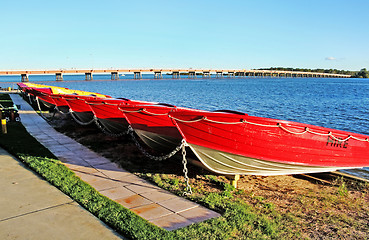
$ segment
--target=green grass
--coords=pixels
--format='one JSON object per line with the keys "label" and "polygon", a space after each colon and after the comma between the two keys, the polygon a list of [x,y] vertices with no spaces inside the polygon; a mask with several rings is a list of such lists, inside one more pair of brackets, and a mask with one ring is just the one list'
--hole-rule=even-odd
{"label": "green grass", "polygon": [[7,94],[0,94],[0,105],[5,108],[11,107],[13,106],[13,102],[12,104],[11,99],[9,95]]}
{"label": "green grass", "polygon": [[[205,175],[205,179],[219,188],[219,192],[208,192],[200,185],[192,185],[193,195],[188,197],[190,200],[195,201],[209,208],[222,213],[222,217],[209,220],[207,223],[200,223],[177,231],[178,236],[186,236],[190,239],[274,239],[288,237],[286,238],[299,236],[298,230],[291,234],[287,234],[289,230],[284,228],[280,223],[281,215],[272,209],[271,204],[264,203],[261,211],[256,209],[236,197],[244,191],[236,189],[225,181],[222,177],[218,177],[211,175]],[[154,182],[159,186],[165,189],[169,190],[178,194],[182,194],[185,187],[185,182],[181,181],[179,185],[172,185],[173,180],[165,174],[153,174],[147,173],[141,175]]]}
{"label": "green grass", "polygon": [[119,204],[109,199],[102,195],[89,185],[83,181],[64,165],[47,149],[42,146],[37,140],[30,136],[21,123],[14,122],[8,124],[8,134],[0,134],[0,145],[5,149],[17,157],[46,180],[58,188],[77,202],[82,206],[123,235],[135,239],[153,239],[157,236],[165,235],[166,231],[155,226],[130,211]]}
{"label": "green grass", "polygon": [[[250,239],[273,239],[280,238],[280,232],[286,232],[280,222],[281,216],[273,211],[273,207],[262,201],[262,210],[258,210],[235,198],[239,190],[235,189],[230,185],[213,176],[205,176],[209,181],[219,186],[219,192],[208,192],[200,187],[193,186],[194,194],[188,198],[223,214],[221,217],[215,218],[174,231],[167,231],[152,224],[115,202],[102,195],[88,184],[83,181],[59,161],[55,156],[28,133],[21,123],[13,122],[8,124],[8,134],[0,134],[0,146],[16,156],[46,180],[58,188],[77,202],[86,209],[124,236],[133,239]],[[146,174],[145,177],[150,179],[162,187],[182,195],[185,183],[177,179],[172,179],[160,174]],[[299,236],[294,231],[293,236]]]}

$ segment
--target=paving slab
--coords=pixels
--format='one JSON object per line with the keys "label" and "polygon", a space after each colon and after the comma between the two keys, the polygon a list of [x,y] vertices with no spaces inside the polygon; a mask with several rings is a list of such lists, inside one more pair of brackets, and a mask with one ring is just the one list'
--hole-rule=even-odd
{"label": "paving slab", "polygon": [[157,190],[159,191],[152,191],[139,194],[146,198],[150,200],[155,203],[162,202],[170,199],[174,199],[178,200],[178,197],[175,195],[166,191],[162,190]]}
{"label": "paving slab", "polygon": [[179,199],[175,198],[171,198],[171,199],[164,201],[159,202],[158,204],[176,213],[184,212],[185,211],[195,208],[199,207],[195,205],[192,202],[182,198]]}
{"label": "paving slab", "polygon": [[[6,209],[6,211],[0,211],[0,219],[4,219],[15,216],[20,215],[26,214],[28,212],[38,211],[39,209],[43,209],[55,205],[59,205],[71,202],[72,200],[68,198],[61,197],[62,193],[58,189],[51,187],[47,184],[43,184],[45,181],[37,177],[33,177],[29,178],[25,178],[21,180],[17,180],[13,178],[2,180],[3,184],[0,188],[1,194],[4,195],[12,196],[12,201],[10,205],[6,198],[0,198],[0,209]],[[11,213],[13,215],[8,215]]]}
{"label": "paving slab", "polygon": [[89,182],[91,186],[95,188],[98,191],[100,191],[115,188],[120,187],[121,185],[119,181],[112,181],[112,180],[108,178],[104,178],[97,181],[91,181]]}
{"label": "paving slab", "polygon": [[150,222],[156,225],[158,225],[165,229],[170,231],[173,230],[187,226],[192,224],[195,223],[177,214],[170,214],[156,219],[150,220]]}
{"label": "paving slab", "polygon": [[215,212],[205,208],[201,207],[196,207],[179,213],[179,215],[184,217],[191,221],[196,222],[200,222],[209,219],[214,218],[219,216],[219,214]]}
{"label": "paving slab", "polygon": [[133,195],[131,195],[120,198],[114,200],[119,203],[123,206],[129,209],[141,206],[146,206],[152,203],[151,201],[135,193],[134,192]]}
{"label": "paving slab", "polygon": [[47,148],[78,176],[104,195],[117,202],[149,221],[158,226],[168,230],[174,230],[198,222],[211,218],[218,217],[221,215],[195,203],[172,194],[152,184],[121,168],[116,164],[83,146],[72,139],[56,131],[32,109],[30,105],[17,95],[11,95],[13,102],[21,107],[27,114],[20,112],[22,122],[31,135],[32,135]]}
{"label": "paving slab", "polygon": [[170,215],[173,213],[171,211],[155,203],[150,203],[152,204],[149,204],[134,208],[131,208],[131,210],[140,216],[148,220],[156,219],[165,216]]}
{"label": "paving slab", "polygon": [[162,189],[158,187],[151,184],[146,181],[142,180],[141,181],[130,184],[126,186],[129,189],[134,192],[138,194],[141,194],[154,191],[158,191]]}
{"label": "paving slab", "polygon": [[67,196],[34,173],[18,160],[11,156],[4,150],[0,147],[0,239],[4,240],[23,239],[69,239],[73,240],[86,239],[123,239],[123,238]]}
{"label": "paving slab", "polygon": [[112,200],[123,199],[123,198],[135,195],[137,194],[128,189],[124,187],[120,186],[120,187],[113,188],[101,191],[99,192]]}

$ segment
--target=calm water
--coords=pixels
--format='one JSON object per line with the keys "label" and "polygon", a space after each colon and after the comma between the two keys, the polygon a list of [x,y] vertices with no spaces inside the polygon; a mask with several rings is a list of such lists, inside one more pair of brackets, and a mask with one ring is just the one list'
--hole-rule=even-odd
{"label": "calm water", "polygon": [[[179,106],[189,107],[207,110],[228,109],[245,112],[250,115],[296,121],[331,128],[349,131],[369,135],[369,79],[341,79],[311,78],[242,78],[204,79],[200,77],[196,79],[185,79],[175,80],[169,79],[155,80],[150,76],[145,76],[152,79],[136,80],[129,80],[132,76],[125,76],[126,80],[108,81],[111,75],[94,75],[94,81],[84,82],[84,76],[68,75],[64,76],[65,82],[54,82],[55,76],[30,76],[30,81],[46,81],[46,84],[88,91],[104,93],[116,97],[123,97],[131,99],[161,102],[168,103]],[[0,87],[12,86],[13,82],[19,81],[20,76],[0,77]],[[354,170],[355,174],[369,179],[369,168],[362,170]]]}

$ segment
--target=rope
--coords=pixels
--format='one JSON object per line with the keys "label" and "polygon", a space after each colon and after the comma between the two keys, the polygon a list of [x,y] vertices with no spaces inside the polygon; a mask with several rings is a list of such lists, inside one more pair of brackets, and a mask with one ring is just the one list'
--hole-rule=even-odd
{"label": "rope", "polygon": [[168,113],[158,114],[147,111],[144,107],[142,110],[142,112],[144,112],[148,114],[155,116],[163,116],[168,115]]}
{"label": "rope", "polygon": [[369,142],[368,138],[363,139],[350,135],[344,139],[339,138],[335,136],[334,136],[332,132],[325,133],[321,133],[315,132],[306,127],[304,131],[300,132],[295,132],[288,129],[282,125],[283,124],[278,123],[275,125],[269,125],[256,123],[247,121],[243,119],[240,120],[242,121],[236,122],[226,122],[211,120],[204,116],[198,119],[192,120],[185,120],[176,118],[170,115],[168,115],[169,117],[177,121],[187,123],[192,123],[202,121],[207,121],[213,123],[229,125],[236,124],[242,124],[242,123],[259,126],[263,127],[267,127],[274,128],[278,127],[287,132],[291,134],[300,135],[302,135],[306,133],[309,133],[321,136],[329,136],[333,139],[340,142],[344,142],[350,139],[351,138],[360,141],[365,142]]}
{"label": "rope", "polygon": [[45,120],[48,122],[49,122],[53,121],[56,113],[55,109],[54,107],[54,111],[53,114],[51,118],[49,118],[43,115],[40,105],[38,97],[36,95],[36,100],[39,112],[40,112],[40,116]]}
{"label": "rope", "polygon": [[63,115],[71,114],[70,113],[70,111],[66,113],[63,112],[59,110],[59,109],[55,104],[55,110],[59,113]]}
{"label": "rope", "polygon": [[69,109],[69,113],[70,113],[72,117],[78,124],[83,125],[85,126],[90,124],[95,121],[95,120],[93,117],[91,121],[87,122],[83,122],[76,118],[78,117],[74,116],[74,114],[73,110]]}
{"label": "rope", "polygon": [[214,123],[225,124],[231,125],[234,124],[240,124],[244,123],[244,120],[242,120],[239,122],[221,122],[213,120],[208,119],[205,117],[203,117],[203,120]]}
{"label": "rope", "polygon": [[87,104],[92,105],[97,105],[98,106],[106,104],[102,102],[103,103],[92,103],[85,101]]}
{"label": "rope", "polygon": [[284,127],[279,123],[277,123],[278,126],[285,131],[290,133],[293,134],[300,135],[304,134],[310,130],[307,128],[307,126],[303,132],[294,132],[289,130]]}
{"label": "rope", "polygon": [[114,106],[118,106],[120,104],[115,104],[104,102],[103,103],[103,104],[108,105]]}
{"label": "rope", "polygon": [[122,111],[124,113],[138,113],[142,111],[142,109],[141,109],[134,111],[130,111],[121,109],[118,105],[117,109],[118,107],[118,110]]}
{"label": "rope", "polygon": [[350,137],[356,140],[366,142],[364,141],[369,142],[369,139],[368,138],[364,139],[357,138],[357,137],[352,136]]}
{"label": "rope", "polygon": [[63,97],[60,96],[56,96],[50,95],[51,98],[58,99]]}
{"label": "rope", "polygon": [[202,118],[195,120],[182,120],[174,117],[170,115],[168,115],[168,117],[173,119],[177,121],[188,123],[198,122],[203,120],[204,118],[203,116]]}
{"label": "rope", "polygon": [[29,94],[27,94],[29,99],[29,103],[32,104],[32,101],[30,95],[32,94],[27,93]]}

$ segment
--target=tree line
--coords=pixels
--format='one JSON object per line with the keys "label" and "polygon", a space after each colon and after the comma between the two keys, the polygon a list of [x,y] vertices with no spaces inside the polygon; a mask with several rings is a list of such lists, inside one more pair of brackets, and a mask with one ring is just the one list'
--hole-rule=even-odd
{"label": "tree line", "polygon": [[269,68],[261,68],[257,70],[268,70],[287,71],[293,71],[310,72],[325,73],[338,74],[342,74],[351,75],[351,77],[356,78],[369,78],[369,71],[365,68],[364,68],[359,71],[337,70],[339,69],[316,69],[298,68],[294,68],[276,67],[273,67]]}

